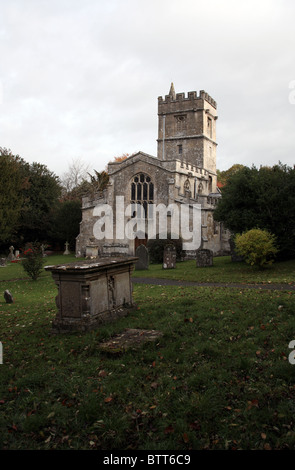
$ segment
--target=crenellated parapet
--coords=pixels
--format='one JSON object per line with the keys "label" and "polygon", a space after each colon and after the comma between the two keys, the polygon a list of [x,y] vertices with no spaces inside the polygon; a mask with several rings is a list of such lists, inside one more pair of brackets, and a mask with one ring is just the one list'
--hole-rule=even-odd
{"label": "crenellated parapet", "polygon": [[166,95],[165,94],[164,100],[162,96],[158,96],[158,101],[159,107],[162,103],[163,105],[174,102],[176,103],[183,102],[191,103],[195,105],[196,106],[200,106],[200,100],[205,101],[207,101],[213,108],[217,109],[217,104],[215,100],[207,93],[203,90],[202,90],[198,93],[195,91],[191,91],[187,93],[187,97],[184,93],[177,93],[173,95],[172,94]]}

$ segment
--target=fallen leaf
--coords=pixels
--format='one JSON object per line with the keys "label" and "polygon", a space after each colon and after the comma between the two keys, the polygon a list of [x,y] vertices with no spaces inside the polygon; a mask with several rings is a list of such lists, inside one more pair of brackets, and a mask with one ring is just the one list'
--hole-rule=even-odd
{"label": "fallen leaf", "polygon": [[113,399],[111,396],[106,398],[105,398],[104,402],[106,403],[110,403]]}
{"label": "fallen leaf", "polygon": [[169,434],[174,433],[174,429],[172,425],[170,425],[166,427],[164,431],[165,434]]}
{"label": "fallen leaf", "polygon": [[258,400],[256,399],[251,400],[253,401],[248,401],[248,405],[247,410],[249,410],[253,407],[259,407],[258,402]]}
{"label": "fallen leaf", "polygon": [[183,435],[183,439],[186,444],[187,442],[188,444],[189,440],[187,433],[184,433]]}
{"label": "fallen leaf", "polygon": [[106,377],[107,375],[107,373],[103,370],[101,370],[98,375],[100,377]]}

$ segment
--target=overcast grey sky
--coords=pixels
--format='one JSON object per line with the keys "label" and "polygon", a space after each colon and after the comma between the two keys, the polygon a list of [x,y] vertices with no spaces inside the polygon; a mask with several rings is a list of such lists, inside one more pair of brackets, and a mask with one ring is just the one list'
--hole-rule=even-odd
{"label": "overcast grey sky", "polygon": [[110,160],[125,153],[131,154],[139,150],[156,156],[157,122],[157,98],[168,93],[172,81],[177,92],[206,90],[217,102],[219,118],[217,122],[217,168],[225,170],[235,163],[250,165],[285,163],[292,166],[295,162],[295,0],[31,0],[0,0],[0,146],[8,148],[29,162],[38,161],[59,175],[66,171],[71,162],[78,158],[90,165],[90,169],[102,170]]}

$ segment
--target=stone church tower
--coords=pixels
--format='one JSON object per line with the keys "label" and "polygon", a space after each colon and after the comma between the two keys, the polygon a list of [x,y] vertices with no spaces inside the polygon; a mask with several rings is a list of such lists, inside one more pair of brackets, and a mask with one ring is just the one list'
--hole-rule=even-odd
{"label": "stone church tower", "polygon": [[214,175],[216,174],[216,126],[217,114],[216,110],[217,106],[215,101],[202,90],[198,96],[196,92],[189,92],[187,99],[183,93],[176,94],[172,82],[169,94],[164,98],[158,97],[158,158],[161,160],[179,160],[197,167],[206,169]]}
{"label": "stone church tower", "polygon": [[[216,162],[216,134],[217,104],[205,91],[182,93],[176,93],[172,83],[169,94],[158,98],[158,121],[157,158],[140,151],[121,162],[112,162],[108,164],[109,184],[103,193],[83,198],[82,203],[82,219],[76,245],[76,255],[134,255],[137,246],[148,242],[147,226],[150,205],[175,205],[180,208],[184,205],[201,207],[201,243],[203,247],[212,250],[216,256],[229,253],[228,234],[221,225],[213,220],[213,212],[221,195],[217,187]],[[126,213],[125,208],[131,204],[138,204],[145,209],[145,224],[141,230],[143,233],[131,239],[118,230],[119,215],[126,226],[132,217]],[[97,214],[104,204],[112,208],[113,233],[111,237],[98,240],[93,232],[98,219]],[[117,206],[118,197],[124,200],[124,206]],[[187,253],[187,257],[195,256],[195,253]]]}

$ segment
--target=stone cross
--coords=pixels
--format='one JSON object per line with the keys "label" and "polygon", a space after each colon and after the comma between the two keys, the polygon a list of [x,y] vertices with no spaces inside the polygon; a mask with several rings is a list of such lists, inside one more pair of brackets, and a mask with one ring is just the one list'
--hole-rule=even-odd
{"label": "stone cross", "polygon": [[69,243],[67,242],[66,241],[65,246],[66,248],[64,253],[62,254],[66,255],[69,255],[70,254],[69,249]]}

